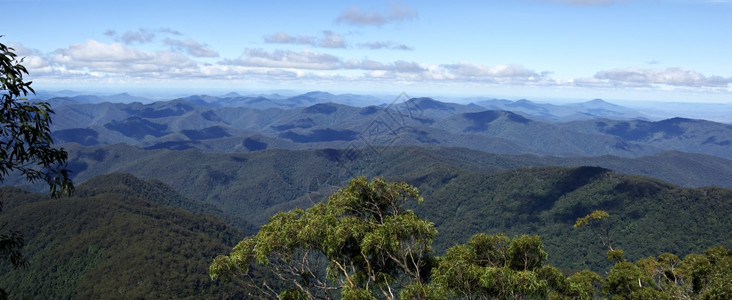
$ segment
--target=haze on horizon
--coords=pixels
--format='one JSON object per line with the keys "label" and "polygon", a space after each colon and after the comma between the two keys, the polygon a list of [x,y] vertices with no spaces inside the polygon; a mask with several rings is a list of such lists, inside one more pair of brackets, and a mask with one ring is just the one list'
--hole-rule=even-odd
{"label": "haze on horizon", "polygon": [[470,1],[450,4],[437,1],[406,2],[384,1],[328,1],[293,3],[284,0],[261,3],[230,1],[131,1],[121,2],[74,0],[65,1],[47,0],[27,1],[3,0],[0,5],[13,13],[4,17],[6,24],[15,24],[0,30],[0,42],[15,48],[28,68],[35,90],[69,89],[91,91],[219,90],[223,91],[280,90],[396,94],[403,91],[416,95],[490,96],[543,99],[601,99],[718,103],[732,103],[732,33],[732,1],[712,0],[705,1],[581,0]]}

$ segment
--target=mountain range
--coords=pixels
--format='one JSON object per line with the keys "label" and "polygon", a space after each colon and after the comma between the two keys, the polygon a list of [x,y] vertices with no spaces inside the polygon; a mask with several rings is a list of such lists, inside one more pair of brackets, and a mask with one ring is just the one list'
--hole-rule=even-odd
{"label": "mountain range", "polygon": [[[283,109],[279,108],[258,109],[249,107],[221,106],[225,103],[181,99],[147,104],[137,103],[81,103],[65,98],[49,99],[57,114],[53,126],[53,136],[57,143],[77,143],[87,146],[110,144],[121,142],[147,149],[165,149],[180,150],[193,148],[209,152],[238,152],[255,151],[269,148],[300,149],[366,147],[381,147],[399,145],[434,145],[468,148],[492,153],[573,156],[589,156],[612,155],[627,157],[636,157],[654,154],[669,150],[713,155],[732,160],[732,125],[702,120],[676,118],[658,121],[597,119],[556,122],[541,121],[547,117],[535,118],[510,111],[487,109],[481,106],[446,103],[427,98],[413,98],[388,105],[357,107],[329,102]],[[607,102],[591,101],[588,106],[608,106]],[[298,103],[311,103],[304,95]]]}

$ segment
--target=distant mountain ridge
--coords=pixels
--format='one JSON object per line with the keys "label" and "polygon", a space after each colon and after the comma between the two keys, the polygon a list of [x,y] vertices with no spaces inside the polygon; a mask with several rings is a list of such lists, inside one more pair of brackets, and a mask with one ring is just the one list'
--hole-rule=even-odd
{"label": "distant mountain ridge", "polygon": [[524,99],[516,101],[492,99],[490,100],[481,100],[473,103],[489,109],[511,111],[528,116],[534,119],[549,122],[564,122],[580,120],[586,120],[598,118],[604,118],[622,120],[648,120],[650,117],[636,110],[609,103],[601,99],[596,99],[581,103],[575,103],[562,105],[550,104],[540,104]]}
{"label": "distant mountain ridge", "polygon": [[[615,100],[611,103],[602,99],[595,99],[587,101],[566,102],[566,100],[555,102],[548,100],[540,102],[525,99],[511,100],[483,97],[451,97],[445,98],[437,97],[443,102],[471,106],[477,106],[492,110],[505,110],[528,116],[533,119],[548,122],[563,122],[601,118],[621,120],[642,120],[655,121],[677,117],[700,119],[732,124],[732,103],[674,102]],[[403,97],[409,97],[404,94],[389,96],[373,96],[366,94],[335,94],[319,91],[315,91],[297,94],[293,91],[275,91],[267,93],[244,93],[230,92],[218,96],[204,94],[185,96],[169,93],[165,96],[160,93],[154,97],[133,95],[126,93],[103,95],[66,90],[60,91],[50,91],[38,90],[35,95],[30,96],[32,100],[66,99],[83,103],[130,103],[134,102],[149,103],[174,99],[184,99],[201,106],[220,107],[245,107],[261,109],[272,108],[280,108],[284,109],[307,106],[319,103],[333,102],[357,107],[376,106],[386,106]]]}
{"label": "distant mountain ridge", "polygon": [[[350,96],[317,93],[310,93],[285,99],[291,103],[316,103],[308,106],[260,109],[249,107],[221,106],[227,103],[203,99],[181,99],[149,103],[81,103],[60,99],[49,100],[57,113],[53,126],[53,136],[57,143],[77,143],[89,146],[122,142],[150,149],[171,149],[180,150],[193,148],[211,152],[231,152],[254,151],[271,148],[292,149],[375,147],[398,145],[437,145],[468,148],[495,153],[576,156],[591,156],[610,155],[637,157],[671,150],[707,154],[732,159],[732,125],[706,121],[679,118],[659,121],[631,120],[591,119],[569,122],[547,122],[527,114],[504,110],[487,110],[478,105],[465,105],[441,102],[430,98],[413,98],[387,105],[359,107],[330,102],[320,103],[314,102]],[[615,106],[597,99],[583,106],[595,109],[604,109]],[[529,101],[502,105],[534,107]]]}

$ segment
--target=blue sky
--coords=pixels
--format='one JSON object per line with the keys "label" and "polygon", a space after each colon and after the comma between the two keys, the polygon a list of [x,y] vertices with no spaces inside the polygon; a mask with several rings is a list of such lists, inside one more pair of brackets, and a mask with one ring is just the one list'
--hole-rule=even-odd
{"label": "blue sky", "polygon": [[658,100],[732,103],[732,1],[541,0],[447,1],[315,1],[162,1],[0,0],[4,13],[0,42],[14,47],[25,60],[36,89],[70,89],[114,92],[168,90],[202,91],[244,91],[287,90],[395,94],[403,91],[415,96],[446,95],[546,99],[581,99]]}

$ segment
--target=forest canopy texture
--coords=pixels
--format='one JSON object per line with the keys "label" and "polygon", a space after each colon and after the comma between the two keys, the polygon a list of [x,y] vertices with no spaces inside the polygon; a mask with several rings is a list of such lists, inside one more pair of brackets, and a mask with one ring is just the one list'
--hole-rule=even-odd
{"label": "forest canopy texture", "polygon": [[[597,239],[586,243],[600,242],[608,248],[606,257],[615,263],[605,277],[586,269],[566,275],[557,268],[546,264],[547,256],[540,237],[535,235],[522,235],[512,238],[502,234],[476,234],[466,243],[450,247],[444,256],[437,257],[432,254],[431,244],[437,232],[432,224],[401,205],[409,201],[422,202],[417,189],[405,183],[390,183],[380,178],[369,180],[358,176],[344,188],[331,195],[326,202],[317,204],[307,210],[299,209],[278,213],[254,235],[240,241],[228,256],[218,256],[210,265],[210,275],[213,280],[223,278],[256,289],[262,298],[300,299],[395,299],[397,294],[402,299],[586,299],[604,296],[615,299],[729,299],[732,295],[732,251],[723,247],[713,247],[700,254],[690,254],[682,259],[669,253],[632,262],[625,260],[623,250],[612,247],[607,222],[609,213],[597,210],[576,220],[575,228],[590,227]],[[253,265],[271,271],[271,277],[251,276],[250,269]]]}

